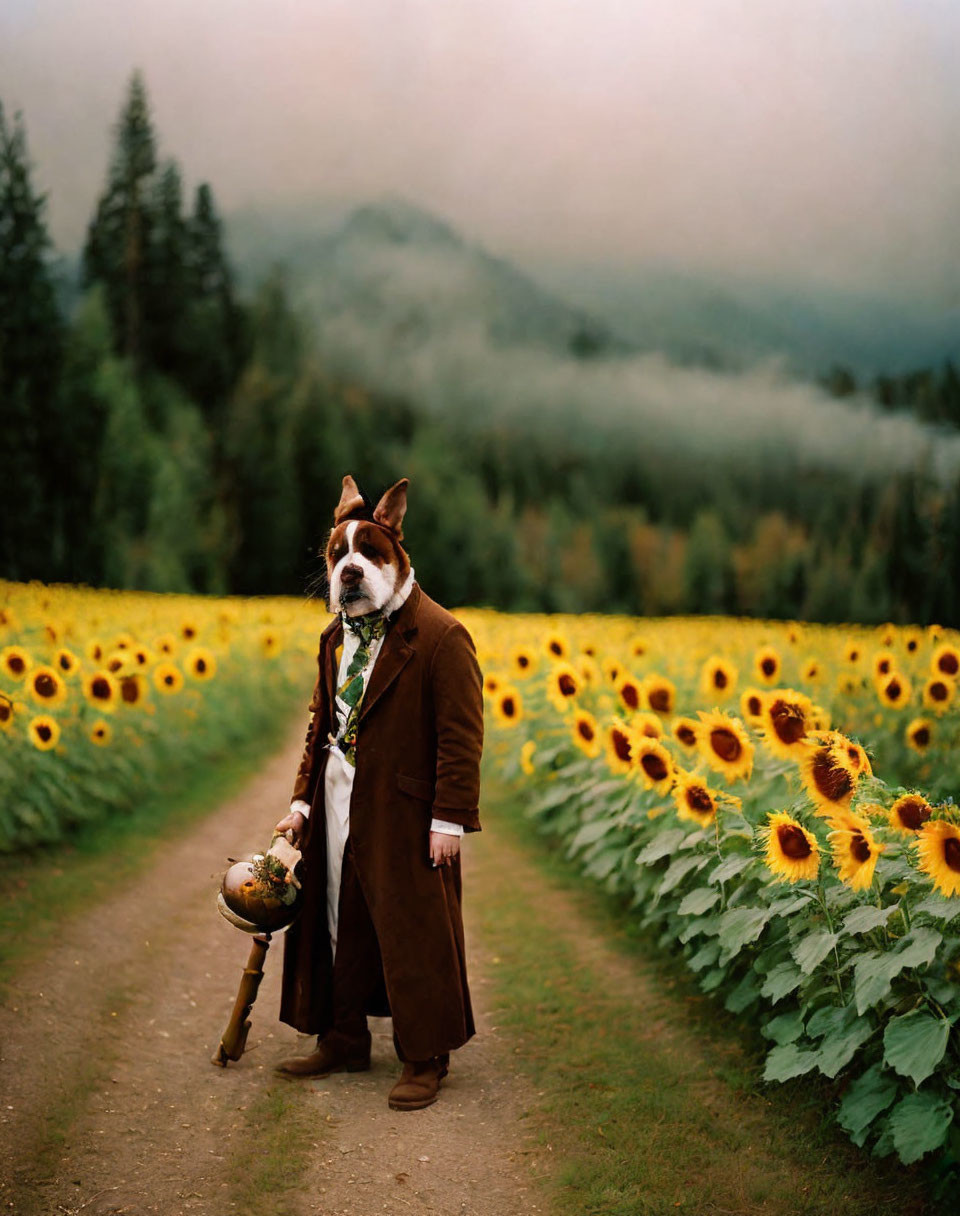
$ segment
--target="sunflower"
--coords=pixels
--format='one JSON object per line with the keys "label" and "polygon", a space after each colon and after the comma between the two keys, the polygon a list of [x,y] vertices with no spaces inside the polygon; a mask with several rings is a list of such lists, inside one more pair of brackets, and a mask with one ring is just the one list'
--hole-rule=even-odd
{"label": "sunflower", "polygon": [[718,791],[710,788],[703,778],[682,769],[677,769],[675,783],[672,794],[677,806],[678,818],[695,822],[702,827],[707,827],[715,821],[717,812]]}
{"label": "sunflower", "polygon": [[170,662],[161,662],[153,670],[153,679],[155,687],[161,692],[171,694],[179,692],[183,686],[184,678],[180,669]]}
{"label": "sunflower", "polygon": [[646,656],[650,647],[646,638],[642,635],[636,633],[629,641],[627,646],[628,654],[633,658],[642,658]]}
{"label": "sunflower", "polygon": [[113,675],[102,669],[85,676],[83,680],[83,693],[87,700],[101,709],[114,712],[118,698],[118,685]]}
{"label": "sunflower", "polygon": [[569,662],[559,662],[554,665],[547,679],[547,690],[549,699],[558,712],[564,712],[581,691],[583,683],[580,674]]}
{"label": "sunflower", "polygon": [[662,743],[646,736],[635,736],[635,759],[641,779],[647,789],[655,790],[662,795],[668,793],[674,782],[674,766],[672,758]]}
{"label": "sunflower", "polygon": [[632,730],[626,722],[615,717],[608,724],[604,732],[604,745],[608,765],[613,772],[624,774],[630,773],[634,766],[636,751],[636,741]]}
{"label": "sunflower", "polygon": [[887,847],[874,838],[870,824],[866,818],[851,811],[832,819],[833,827],[827,834],[831,843],[833,862],[837,869],[840,880],[855,890],[863,890],[871,885],[878,856]]}
{"label": "sunflower", "polygon": [[816,813],[827,816],[849,808],[860,771],[852,762],[845,747],[838,743],[835,738],[821,738],[815,733],[805,744],[799,763],[801,781],[814,804]]}
{"label": "sunflower", "polygon": [[662,739],[664,732],[662,722],[655,714],[648,712],[640,712],[633,715],[630,720],[631,726],[638,735],[656,739]]}
{"label": "sunflower", "polygon": [[943,643],[936,648],[931,658],[931,672],[936,675],[944,676],[955,680],[960,672],[960,650],[948,643]]}
{"label": "sunflower", "polygon": [[544,651],[548,657],[555,660],[567,658],[570,652],[570,644],[566,637],[562,634],[558,632],[552,631],[545,638],[543,644]]}
{"label": "sunflower", "polygon": [[533,649],[523,644],[514,648],[510,656],[509,662],[514,678],[524,678],[533,674],[537,666],[537,656]]}
{"label": "sunflower", "polygon": [[805,660],[801,670],[801,679],[808,683],[818,683],[822,677],[822,669],[819,660],[811,655]]}
{"label": "sunflower", "polygon": [[217,667],[216,659],[212,652],[206,648],[196,647],[187,656],[185,661],[189,673],[195,678],[202,681],[208,680],[215,675]]}
{"label": "sunflower", "polygon": [[913,792],[899,797],[893,804],[888,813],[889,824],[901,833],[910,834],[917,833],[930,818],[933,809],[928,801],[921,794]]}
{"label": "sunflower", "polygon": [[536,744],[534,740],[529,739],[524,742],[520,752],[520,766],[525,775],[532,775],[537,771],[533,762],[533,755],[536,749]]}
{"label": "sunflower", "polygon": [[909,679],[901,673],[894,670],[882,680],[877,682],[877,695],[883,703],[892,708],[900,708],[909,701],[912,689]]}
{"label": "sunflower", "polygon": [[916,848],[918,869],[930,877],[936,890],[946,897],[952,897],[960,894],[960,828],[946,819],[930,820],[923,825],[912,845]]}
{"label": "sunflower", "polygon": [[789,644],[793,646],[798,646],[805,636],[803,628],[798,622],[792,622],[787,626],[786,633],[786,638]]}
{"label": "sunflower", "polygon": [[501,677],[492,671],[483,676],[483,693],[489,696],[493,696],[499,690],[501,683]]}
{"label": "sunflower", "polygon": [[872,665],[874,679],[881,682],[884,678],[896,670],[896,659],[893,653],[889,650],[883,650],[874,655]]}
{"label": "sunflower", "polygon": [[642,697],[642,691],[640,683],[627,673],[622,676],[616,686],[616,691],[627,712],[635,713],[640,709]]}
{"label": "sunflower", "polygon": [[851,665],[855,665],[859,663],[862,657],[862,649],[859,643],[855,642],[848,642],[845,648],[844,655],[844,661]]}
{"label": "sunflower", "polygon": [[582,678],[584,686],[596,686],[600,681],[600,670],[594,658],[587,652],[583,652],[576,657],[575,665]]}
{"label": "sunflower", "polygon": [[22,646],[10,645],[0,651],[0,664],[4,673],[10,678],[16,681],[23,679],[32,666],[32,660],[28,652]]}
{"label": "sunflower", "polygon": [[[279,634],[273,629],[266,629],[259,634],[259,644],[261,652],[265,657],[270,658],[276,657],[282,651],[282,640]],[[134,653],[139,666],[145,666],[147,651],[140,649]],[[141,662],[141,655],[145,657]]]}
{"label": "sunflower", "polygon": [[787,812],[768,812],[767,823],[757,829],[758,836],[764,843],[764,860],[777,880],[792,882],[816,879],[819,871],[819,848],[815,837]]}
{"label": "sunflower", "polygon": [[104,647],[98,638],[92,638],[85,644],[85,657],[90,661],[98,665],[102,662],[105,652]]}
{"label": "sunflower", "polygon": [[671,729],[673,737],[687,750],[696,749],[698,744],[697,733],[699,724],[694,719],[684,716],[675,718]]}
{"label": "sunflower", "polygon": [[889,622],[877,628],[880,645],[888,648],[893,646],[897,637],[897,627],[893,624]]}
{"label": "sunflower", "polygon": [[956,692],[956,683],[952,678],[936,675],[928,678],[925,682],[922,695],[923,706],[942,716],[953,703]]}
{"label": "sunflower", "polygon": [[49,750],[55,747],[60,737],[60,727],[56,719],[48,715],[37,715],[31,719],[28,725],[28,733],[30,740],[38,750]]}
{"label": "sunflower", "polygon": [[701,721],[697,733],[700,752],[712,769],[721,773],[729,783],[741,778],[748,779],[752,770],[754,747],[745,728],[739,719],[726,714],[715,707],[711,712],[697,710]]}
{"label": "sunflower", "polygon": [[596,720],[592,714],[585,710],[577,708],[574,713],[571,729],[575,744],[589,757],[593,758],[599,755],[602,750],[602,744],[599,728]]}
{"label": "sunflower", "polygon": [[11,698],[0,692],[0,730],[6,731],[12,728],[15,717],[15,709],[14,704]]}
{"label": "sunflower", "polygon": [[763,695],[759,727],[766,746],[775,756],[797,762],[803,749],[808,730],[812,729],[813,703],[804,693],[788,688],[781,688]]}
{"label": "sunflower", "polygon": [[740,700],[741,717],[752,726],[760,726],[763,720],[763,713],[764,693],[754,687],[749,687],[741,693]]}
{"label": "sunflower", "polygon": [[501,725],[512,726],[519,722],[523,716],[522,699],[518,691],[514,686],[505,684],[499,690],[493,701],[493,709],[495,717]]}
{"label": "sunflower", "polygon": [[781,662],[780,656],[776,649],[768,645],[758,649],[754,656],[754,671],[761,684],[770,685],[775,683],[780,674]]}
{"label": "sunflower", "polygon": [[843,697],[851,697],[855,695],[861,686],[862,681],[853,674],[848,672],[841,672],[837,678],[835,687],[838,694]]}
{"label": "sunflower", "polygon": [[72,675],[77,669],[79,665],[79,660],[75,654],[70,650],[66,648],[59,648],[54,656],[53,665],[57,670],[59,674],[66,676]]}
{"label": "sunflower", "polygon": [[930,746],[934,735],[934,723],[928,718],[919,717],[912,720],[908,725],[905,732],[905,738],[908,745],[914,750],[921,754],[926,753]]}
{"label": "sunflower", "polygon": [[174,634],[168,633],[157,637],[155,643],[155,650],[171,659],[176,654],[180,644]]}
{"label": "sunflower", "polygon": [[904,631],[903,636],[903,642],[904,648],[909,654],[913,655],[918,652],[923,642],[923,633],[917,629],[909,629]]}
{"label": "sunflower", "polygon": [[42,665],[32,669],[27,678],[27,687],[35,700],[42,705],[49,707],[62,704],[66,699],[67,694],[65,684],[54,667]]}
{"label": "sunflower", "polygon": [[615,686],[625,673],[625,669],[619,661],[611,657],[606,657],[601,664],[601,669],[604,679],[610,684]]}
{"label": "sunflower", "polygon": [[120,677],[120,698],[123,703],[131,706],[141,703],[146,693],[146,681],[142,675],[136,674],[125,675]]}
{"label": "sunflower", "polygon": [[872,775],[872,766],[868,756],[862,745],[846,736],[840,731],[821,728],[811,730],[810,735],[812,739],[831,744],[844,754],[851,769],[859,776]]}
{"label": "sunflower", "polygon": [[732,694],[738,678],[738,669],[731,663],[721,656],[716,654],[709,657],[703,666],[700,678],[700,687],[704,696],[711,700],[718,698],[723,699]]}
{"label": "sunflower", "polygon": [[188,618],[181,622],[180,631],[181,638],[187,641],[191,641],[197,637],[199,632],[199,628],[196,621]]}
{"label": "sunflower", "polygon": [[92,723],[88,733],[88,737],[92,743],[98,746],[104,747],[109,745],[112,741],[113,737],[113,730],[110,724],[104,718],[99,718]]}
{"label": "sunflower", "polygon": [[644,698],[649,708],[659,714],[667,715],[673,712],[676,699],[676,688],[672,681],[660,675],[652,674],[645,678],[642,685]]}

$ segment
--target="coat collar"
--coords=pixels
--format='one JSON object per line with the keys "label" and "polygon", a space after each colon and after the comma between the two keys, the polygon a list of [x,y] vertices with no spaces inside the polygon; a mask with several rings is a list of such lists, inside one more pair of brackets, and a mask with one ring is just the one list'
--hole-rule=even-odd
{"label": "coat collar", "polygon": [[[417,631],[416,620],[422,597],[422,589],[416,580],[406,600],[392,617],[361,702],[359,720],[362,720],[412,656],[414,648],[408,643]],[[343,622],[338,614],[323,631],[320,639],[329,639],[325,676],[328,704],[333,706],[338,666],[335,652],[343,640]]]}

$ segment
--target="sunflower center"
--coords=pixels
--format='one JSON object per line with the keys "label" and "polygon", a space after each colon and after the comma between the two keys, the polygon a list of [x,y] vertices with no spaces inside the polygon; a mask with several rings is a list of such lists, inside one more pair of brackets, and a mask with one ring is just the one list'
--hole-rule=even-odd
{"label": "sunflower center", "polygon": [[836,765],[829,749],[821,749],[815,757],[812,768],[815,783],[821,794],[829,800],[835,802],[843,800],[851,791],[853,784],[850,774],[843,768]]}
{"label": "sunflower center", "polygon": [[649,695],[649,702],[652,708],[656,711],[664,713],[669,712],[670,698],[667,688],[654,688]]}
{"label": "sunflower center", "polygon": [[948,836],[944,841],[943,848],[944,860],[948,867],[956,872],[960,872],[960,840],[954,836]]}
{"label": "sunflower center", "polygon": [[566,697],[573,696],[576,692],[577,687],[575,681],[571,675],[564,673],[558,678],[558,687],[561,694]]}
{"label": "sunflower center", "polygon": [[733,763],[740,757],[742,750],[741,744],[735,733],[726,727],[719,727],[711,730],[710,737],[711,746],[716,754],[725,762]]}
{"label": "sunflower center", "polygon": [[945,701],[948,697],[948,690],[946,685],[941,681],[933,681],[929,687],[929,694],[931,698],[936,701]]}
{"label": "sunflower center", "polygon": [[749,697],[747,702],[749,713],[755,717],[759,716],[762,707],[760,699],[755,696]]}
{"label": "sunflower center", "polygon": [[8,722],[12,717],[12,707],[10,703],[6,701],[0,701],[0,722]]}
{"label": "sunflower center", "polygon": [[111,698],[111,688],[109,682],[102,677],[96,677],[91,684],[91,690],[93,697],[97,699],[108,700]]}
{"label": "sunflower center", "polygon": [[207,666],[206,661],[202,658],[197,658],[195,665],[195,670],[200,673],[207,671]]}
{"label": "sunflower center", "polygon": [[721,669],[715,669],[713,676],[713,682],[715,688],[724,689],[728,686],[728,679],[726,673]]}
{"label": "sunflower center", "polygon": [[940,670],[949,675],[956,675],[960,667],[960,660],[956,654],[952,652],[948,652],[940,657],[938,664]]}
{"label": "sunflower center", "polygon": [[927,747],[930,741],[930,732],[928,727],[924,726],[916,729],[913,733],[913,739],[916,745],[920,747]]}
{"label": "sunflower center", "polygon": [[35,728],[37,736],[44,742],[48,742],[52,736],[51,728],[46,723],[41,723]]}
{"label": "sunflower center", "polygon": [[860,831],[855,831],[851,838],[850,847],[850,851],[854,858],[860,863],[864,863],[869,860],[871,853],[870,847],[866,839]]}
{"label": "sunflower center", "polygon": [[895,678],[888,683],[886,690],[888,696],[891,700],[895,700],[899,699],[902,691],[901,683]]}
{"label": "sunflower center", "polygon": [[563,650],[562,645],[555,641],[551,641],[549,644],[549,648],[550,652],[558,656],[562,656]]}
{"label": "sunflower center", "polygon": [[622,732],[615,730],[612,734],[612,740],[614,751],[618,759],[624,762],[629,762],[631,759],[631,750],[630,741]]}
{"label": "sunflower center", "polygon": [[778,827],[777,832],[780,847],[784,855],[792,860],[803,860],[810,856],[812,850],[804,832],[796,825],[783,824]]}
{"label": "sunflower center", "polygon": [[686,791],[686,800],[689,807],[694,811],[702,814],[706,814],[712,812],[714,808],[712,799],[705,789],[699,786],[691,786]]}
{"label": "sunflower center", "polygon": [[580,736],[587,742],[592,742],[595,736],[595,733],[590,723],[584,719],[577,722],[577,729]]}
{"label": "sunflower center", "polygon": [[137,702],[139,698],[139,686],[135,677],[124,677],[121,682],[121,697],[124,702],[129,704],[133,704]]}
{"label": "sunflower center", "polygon": [[666,779],[669,771],[662,757],[654,753],[645,753],[641,760],[641,766],[646,774],[652,780],[658,782],[662,781]]}
{"label": "sunflower center", "polygon": [[639,705],[639,692],[636,686],[632,684],[626,684],[621,689],[621,697],[628,708],[635,711]]}
{"label": "sunflower center", "polygon": [[515,704],[514,699],[510,696],[506,696],[501,703],[501,710],[506,717],[513,717],[515,713]]}
{"label": "sunflower center", "polygon": [[770,715],[774,730],[777,736],[784,744],[791,745],[795,743],[806,734],[804,714],[798,705],[779,699],[771,706]]}
{"label": "sunflower center", "polygon": [[918,800],[908,799],[900,805],[898,811],[900,819],[904,826],[911,830],[918,831],[924,822],[929,819],[931,813],[930,808]]}
{"label": "sunflower center", "polygon": [[677,727],[675,733],[678,740],[686,746],[693,746],[696,742],[696,735],[693,729],[684,724]]}
{"label": "sunflower center", "polygon": [[25,662],[20,655],[10,655],[7,660],[7,664],[10,671],[14,674],[22,674],[25,670]]}
{"label": "sunflower center", "polygon": [[760,668],[764,675],[769,677],[773,675],[777,669],[776,660],[770,657],[765,657],[760,664]]}
{"label": "sunflower center", "polygon": [[525,668],[529,666],[530,659],[525,655],[519,655],[517,661],[517,663],[520,668]]}

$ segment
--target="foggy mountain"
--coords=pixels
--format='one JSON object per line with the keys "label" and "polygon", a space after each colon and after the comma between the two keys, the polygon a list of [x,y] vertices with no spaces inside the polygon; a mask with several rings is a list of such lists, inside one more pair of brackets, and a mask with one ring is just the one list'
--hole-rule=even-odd
{"label": "foggy mountain", "polygon": [[[296,255],[288,260],[292,293],[315,316],[321,355],[331,369],[375,390],[404,395],[413,403],[475,428],[503,422],[544,435],[552,432],[585,449],[612,435],[646,465],[697,467],[720,461],[735,475],[801,475],[814,468],[860,478],[921,466],[946,481],[960,469],[960,434],[919,423],[911,413],[883,413],[864,395],[835,400],[811,381],[800,378],[788,352],[767,350],[753,363],[738,348],[736,362],[727,360],[721,347],[691,339],[686,355],[659,350],[655,334],[630,338],[562,300],[512,265],[463,240],[451,227],[408,203],[389,200],[354,208],[331,229],[309,238],[285,226]],[[243,259],[251,244],[240,223],[229,228],[234,256],[250,275],[278,256],[285,238],[278,228],[272,241],[254,241],[255,257]],[[754,333],[773,337],[780,333],[769,318]],[[843,359],[844,335],[840,332],[834,358]],[[741,313],[742,329],[750,330],[751,309]],[[756,337],[747,352],[764,346]]]}

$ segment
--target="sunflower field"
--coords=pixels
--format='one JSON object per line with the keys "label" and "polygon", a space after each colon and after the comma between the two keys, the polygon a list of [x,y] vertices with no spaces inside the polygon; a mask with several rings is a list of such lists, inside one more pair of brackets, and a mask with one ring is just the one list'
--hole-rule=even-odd
{"label": "sunflower field", "polygon": [[163,789],[170,779],[255,737],[265,726],[305,704],[304,680],[316,662],[317,636],[329,617],[324,606],[285,598],[218,598],[0,581],[0,853],[60,840],[74,825],[129,810],[144,795]]}
{"label": "sunflower field", "polygon": [[960,1161],[960,835],[957,678],[960,667],[960,635],[939,627],[868,629],[707,617],[654,619],[593,616],[509,616],[474,610],[460,614],[477,641],[490,720],[486,750],[507,781],[516,785],[531,821],[591,878],[625,899],[660,945],[680,954],[702,988],[738,1016],[753,1019],[769,1043],[763,1078],[771,1083],[820,1074],[833,1097],[835,1120],[859,1147],[909,1164],[924,1158],[943,1177]]}

